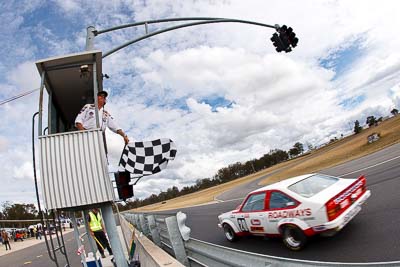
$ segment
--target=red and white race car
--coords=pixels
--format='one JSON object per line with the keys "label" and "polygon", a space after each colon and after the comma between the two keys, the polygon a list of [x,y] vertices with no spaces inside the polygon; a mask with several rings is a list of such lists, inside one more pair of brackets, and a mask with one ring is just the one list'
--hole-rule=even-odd
{"label": "red and white race car", "polygon": [[320,174],[307,174],[284,180],[280,182],[263,187],[249,193],[243,202],[235,210],[218,215],[219,222],[218,226],[223,229],[226,237],[230,241],[236,241],[238,237],[247,235],[276,236],[282,236],[284,244],[291,250],[301,250],[305,245],[308,237],[318,234],[331,236],[342,229],[361,210],[361,206],[369,197],[371,193],[366,187],[366,180],[363,175],[357,179],[346,179]]}

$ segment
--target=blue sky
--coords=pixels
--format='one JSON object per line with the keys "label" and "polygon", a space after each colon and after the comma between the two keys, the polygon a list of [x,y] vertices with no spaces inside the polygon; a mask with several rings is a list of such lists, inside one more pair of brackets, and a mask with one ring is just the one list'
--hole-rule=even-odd
{"label": "blue sky", "polygon": [[335,73],[335,77],[340,77],[344,72],[349,71],[352,65],[359,59],[363,58],[363,52],[362,47],[363,41],[361,38],[354,40],[349,40],[344,42],[344,47],[342,48],[339,47],[337,51],[334,51],[329,54],[328,57],[321,60],[320,63],[321,66],[328,69],[332,69]]}
{"label": "blue sky", "polygon": [[[397,1],[351,1],[249,1],[166,1],[158,0],[136,1],[125,0],[117,1],[34,0],[30,1],[3,1],[0,5],[0,46],[0,101],[39,87],[39,77],[34,62],[40,59],[84,51],[87,27],[93,25],[99,30],[137,21],[177,17],[224,17],[291,26],[299,38],[298,46],[289,54],[276,53],[270,41],[273,29],[230,23],[186,28],[156,36],[126,48],[104,59],[102,71],[111,77],[104,81],[104,88],[111,93],[107,107],[132,140],[150,140],[154,138],[168,137],[175,141],[179,154],[164,172],[142,180],[135,188],[136,197],[145,197],[175,185],[180,188],[193,183],[200,178],[212,177],[218,169],[232,163],[260,157],[273,148],[290,149],[295,142],[310,143],[315,146],[352,131],[349,125],[357,119],[363,124],[368,115],[387,116],[392,108],[400,108],[400,51],[400,38],[393,34],[399,24],[399,5]],[[31,116],[37,110],[38,92],[1,106],[0,112],[3,122],[0,132],[0,182],[0,201],[35,202],[31,148]],[[95,38],[95,47],[105,52],[145,33],[144,26],[107,33]],[[110,132],[107,135],[110,157],[110,171],[115,170],[123,145],[120,137]],[[169,24],[149,25],[150,32],[173,24]]]}

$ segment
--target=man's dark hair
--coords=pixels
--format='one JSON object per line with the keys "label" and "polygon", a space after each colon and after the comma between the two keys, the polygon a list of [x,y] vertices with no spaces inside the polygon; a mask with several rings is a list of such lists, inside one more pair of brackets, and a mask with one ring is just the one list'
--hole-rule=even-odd
{"label": "man's dark hair", "polygon": [[101,91],[97,93],[97,96],[102,96],[107,97],[108,95],[109,94],[105,91]]}

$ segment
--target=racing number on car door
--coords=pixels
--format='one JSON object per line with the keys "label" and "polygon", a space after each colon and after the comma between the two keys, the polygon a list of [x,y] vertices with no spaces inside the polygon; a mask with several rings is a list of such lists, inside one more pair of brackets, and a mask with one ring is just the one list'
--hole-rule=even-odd
{"label": "racing number on car door", "polygon": [[248,232],[249,230],[247,224],[245,220],[245,218],[239,218],[237,219],[239,228],[241,232]]}

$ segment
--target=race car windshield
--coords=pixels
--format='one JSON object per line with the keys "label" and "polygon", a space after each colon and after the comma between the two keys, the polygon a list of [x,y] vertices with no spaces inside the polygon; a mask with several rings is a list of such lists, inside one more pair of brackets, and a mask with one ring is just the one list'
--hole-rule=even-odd
{"label": "race car windshield", "polygon": [[304,197],[308,198],[313,196],[318,193],[327,188],[338,181],[339,179],[335,177],[320,174],[316,174],[309,177],[289,186],[288,189]]}

